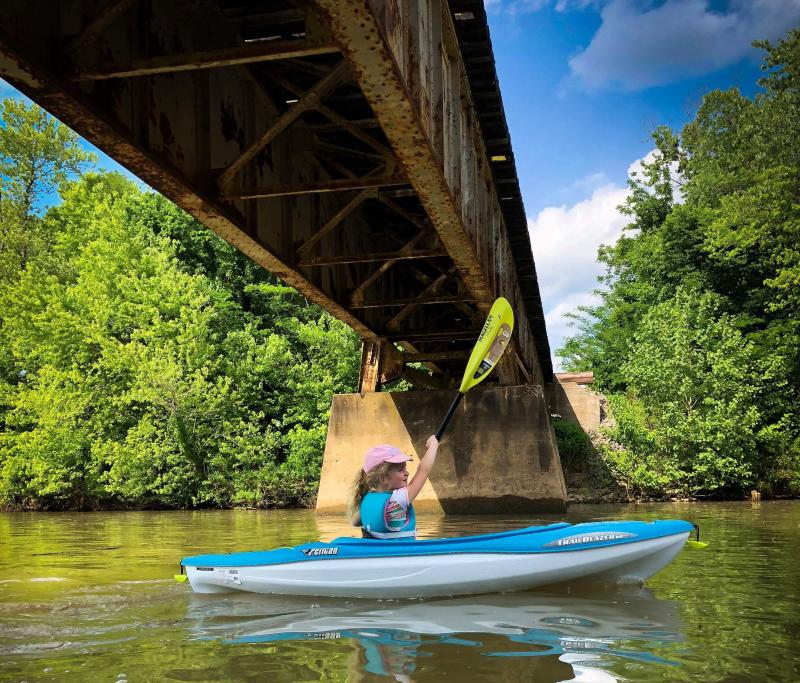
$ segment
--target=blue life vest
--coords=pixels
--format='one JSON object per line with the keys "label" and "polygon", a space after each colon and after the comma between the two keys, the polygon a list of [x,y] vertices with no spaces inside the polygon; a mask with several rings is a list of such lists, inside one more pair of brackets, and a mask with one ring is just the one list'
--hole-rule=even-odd
{"label": "blue life vest", "polygon": [[366,493],[360,504],[360,513],[363,535],[368,538],[387,539],[412,538],[416,536],[416,519],[413,504],[408,506],[405,524],[399,530],[390,530],[387,523],[386,514],[386,509],[392,494],[391,492],[373,492]]}

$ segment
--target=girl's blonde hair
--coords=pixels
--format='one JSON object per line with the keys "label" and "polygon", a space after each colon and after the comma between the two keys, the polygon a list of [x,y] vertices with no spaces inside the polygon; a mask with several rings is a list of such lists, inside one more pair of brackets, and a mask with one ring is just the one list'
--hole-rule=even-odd
{"label": "girl's blonde hair", "polygon": [[378,488],[383,480],[389,475],[391,467],[393,463],[384,462],[374,467],[369,471],[365,473],[362,467],[359,472],[353,483],[352,490],[348,507],[348,516],[352,521],[359,512],[361,502],[367,493]]}

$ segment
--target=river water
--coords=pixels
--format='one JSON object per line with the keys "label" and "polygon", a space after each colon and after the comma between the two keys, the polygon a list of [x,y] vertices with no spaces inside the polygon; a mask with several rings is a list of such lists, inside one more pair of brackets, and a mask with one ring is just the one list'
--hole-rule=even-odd
{"label": "river water", "polygon": [[181,557],[203,553],[267,548],[352,534],[342,519],[300,511],[244,511],[67,513],[0,513],[0,681],[82,681],[128,683],[143,681],[428,681],[452,680],[555,681],[800,681],[800,502],[617,505],[576,505],[560,517],[421,517],[420,537],[490,532],[565,519],[572,522],[606,519],[684,518],[700,524],[708,550],[687,550],[644,587],[554,588],[520,593],[433,600],[375,601],[235,595],[198,595],[172,579]]}

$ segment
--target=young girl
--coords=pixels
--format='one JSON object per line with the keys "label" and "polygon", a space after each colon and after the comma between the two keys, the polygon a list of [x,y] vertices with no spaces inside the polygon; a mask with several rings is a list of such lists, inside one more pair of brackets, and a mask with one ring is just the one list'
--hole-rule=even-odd
{"label": "young girl", "polygon": [[363,466],[355,482],[353,494],[349,507],[349,513],[353,526],[362,526],[362,535],[367,538],[390,539],[416,537],[415,515],[412,503],[427,480],[436,459],[439,443],[434,434],[426,441],[427,451],[420,461],[413,479],[408,483],[407,461],[413,459],[392,445],[376,445],[365,454]]}

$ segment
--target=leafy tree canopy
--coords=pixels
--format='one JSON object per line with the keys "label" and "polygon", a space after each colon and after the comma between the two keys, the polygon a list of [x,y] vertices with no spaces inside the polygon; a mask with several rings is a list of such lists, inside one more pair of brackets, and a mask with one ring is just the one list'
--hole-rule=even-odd
{"label": "leafy tree canopy", "polygon": [[776,44],[758,43],[766,52],[762,90],[752,101],[734,89],[707,94],[694,119],[678,135],[663,127],[654,132],[656,155],[630,183],[630,194],[622,209],[632,220],[616,245],[602,247],[597,256],[606,269],[599,291],[600,304],[573,312],[577,331],[558,352],[569,370],[595,370],[598,385],[610,395],[617,425],[610,432],[618,445],[606,453],[623,481],[638,491],[723,492],[758,486],[779,491],[800,491],[799,412],[800,384],[800,146],[800,29]]}
{"label": "leafy tree canopy", "polygon": [[[353,332],[234,250],[164,198],[142,190],[118,173],[81,172],[90,158],[78,146],[75,136],[35,107],[8,100],[3,105],[4,124],[0,150],[5,187],[0,206],[4,216],[20,216],[19,220],[5,222],[0,294],[0,500],[7,507],[60,509],[108,506],[259,506],[308,504],[316,492],[332,394],[354,390],[358,372],[359,340]],[[61,200],[39,216],[36,198],[59,191]]]}

